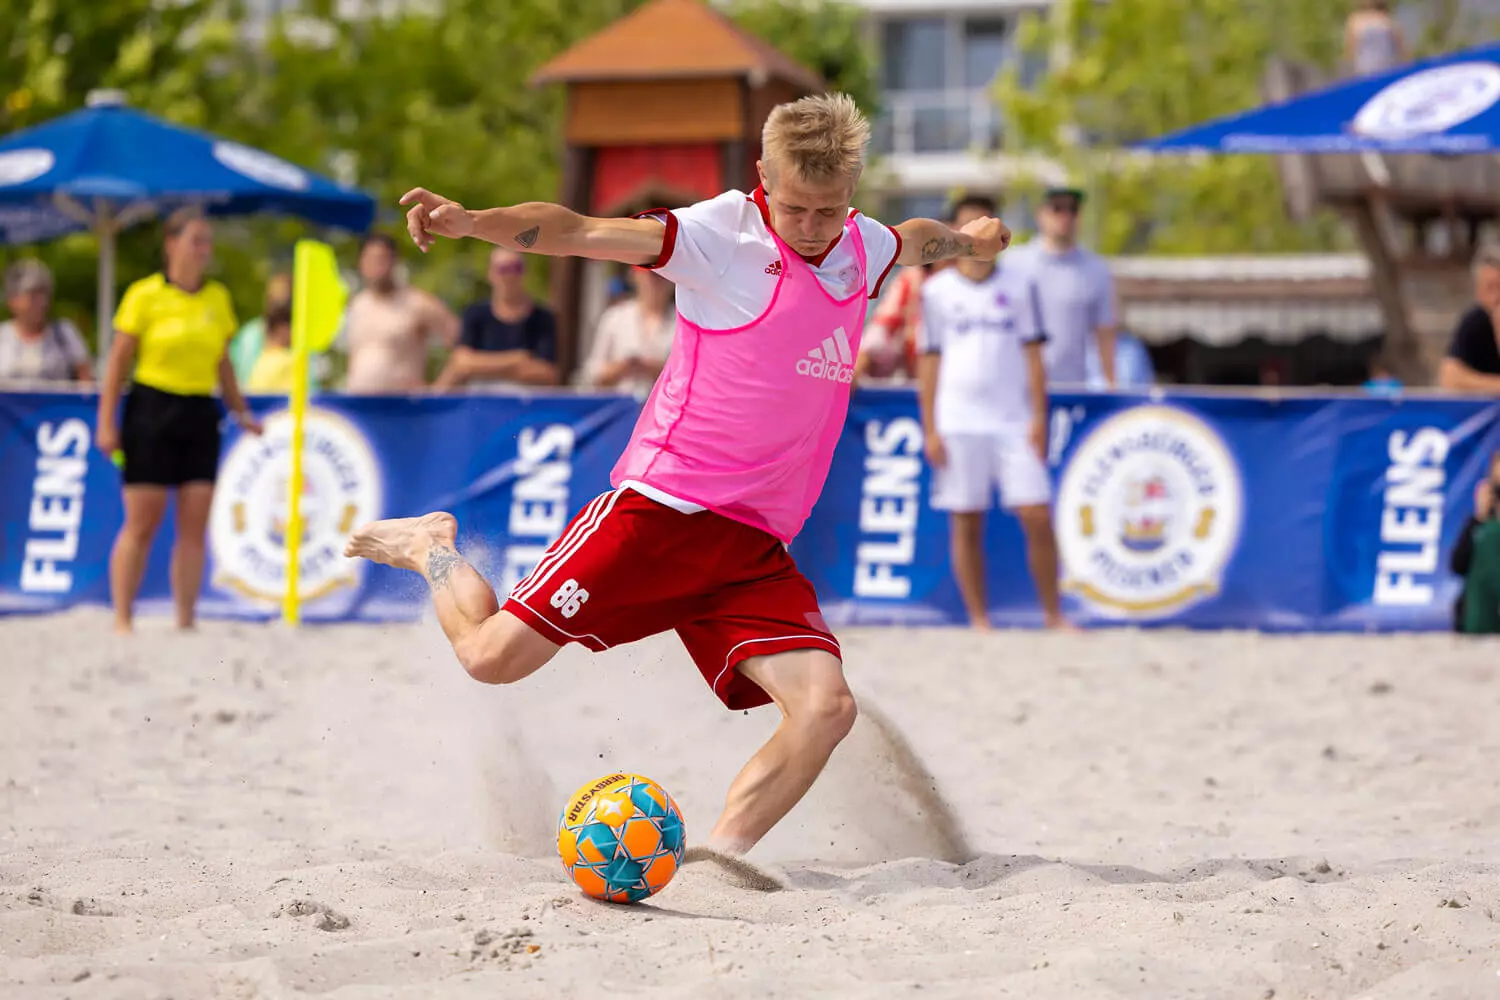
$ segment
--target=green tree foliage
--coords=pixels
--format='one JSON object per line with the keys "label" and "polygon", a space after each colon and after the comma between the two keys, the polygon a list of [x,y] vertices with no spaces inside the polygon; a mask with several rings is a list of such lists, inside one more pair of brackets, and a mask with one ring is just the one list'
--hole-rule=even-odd
{"label": "green tree foliage", "polygon": [[[0,93],[5,99],[0,114],[0,133],[32,126],[83,106],[87,92],[97,88],[122,88],[137,107],[192,125],[204,125],[210,110],[199,91],[199,83],[218,59],[222,60],[236,45],[231,19],[237,12],[232,4],[195,0],[162,3],[157,0],[111,0],[107,3],[80,3],[75,0],[0,0],[0,50],[6,57],[0,68]],[[92,236],[80,235],[35,247],[0,250],[0,266],[23,255],[40,257],[52,268],[57,284],[58,311],[91,330],[96,284],[97,248]],[[154,266],[158,252],[151,232],[129,233],[122,242],[122,276],[138,277]]]}
{"label": "green tree foliage", "polygon": [[1262,105],[1260,84],[1272,54],[1334,72],[1341,50],[1345,5],[1289,0],[1136,0],[1060,0],[1049,16],[1028,23],[1021,44],[1056,56],[1051,71],[1030,92],[1021,88],[1013,72],[999,83],[999,100],[1008,119],[1012,146],[1045,153],[1091,189],[1093,239],[1103,252],[1228,253],[1326,250],[1351,245],[1340,220],[1326,213],[1302,225],[1287,219],[1273,159],[1264,156],[1150,157],[1113,152],[1110,148]]}
{"label": "green tree foliage", "polygon": [[740,27],[769,41],[787,55],[820,75],[832,90],[849,94],[872,119],[879,111],[879,98],[876,51],[865,33],[866,15],[860,7],[836,0],[735,0],[726,9]]}

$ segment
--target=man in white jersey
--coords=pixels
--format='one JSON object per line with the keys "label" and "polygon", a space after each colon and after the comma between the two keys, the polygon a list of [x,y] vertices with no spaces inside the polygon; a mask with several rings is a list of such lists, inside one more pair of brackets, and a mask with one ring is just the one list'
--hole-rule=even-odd
{"label": "man in white jersey", "polygon": [[869,139],[869,123],[845,94],[811,96],[773,109],[764,128],[760,187],[751,193],[731,192],[691,208],[630,219],[589,219],[559,205],[535,203],[475,211],[419,187],[406,195],[408,232],[424,252],[439,238],[474,238],[535,253],[616,261],[655,268],[677,284],[678,325],[671,352],[610,481],[616,488],[590,501],[504,603],[456,550],[456,522],[445,512],[377,522],[354,532],[345,553],[420,573],[430,586],[437,617],[462,665],[476,680],[497,684],[518,682],[545,665],[568,642],[600,650],[675,630],[709,687],[730,711],[775,703],[783,719],[771,738],[735,778],[703,850],[721,859],[747,851],[802,798],[854,722],[856,707],[843,673],[840,646],[819,611],[816,594],[787,550],[822,489],[844,421],[867,304],[891,267],[969,256],[993,257],[1009,245],[1010,232],[996,219],[975,220],[963,233],[935,220],[916,219],[890,230],[850,209]]}
{"label": "man in white jersey", "polygon": [[[1045,463],[1048,415],[1043,349],[1047,339],[1033,280],[1019,269],[979,257],[961,260],[922,285],[923,321],[918,364],[919,398],[929,460],[933,468],[932,506],[950,513],[952,567],[971,623],[977,629],[989,629],[983,546],[984,521],[998,486],[1002,505],[1019,519],[1026,538],[1028,561],[1048,627],[1067,627],[1060,610],[1057,549],[1050,508],[1051,484]],[[954,204],[949,221],[955,228],[996,213],[995,203],[985,196],[971,195]]]}

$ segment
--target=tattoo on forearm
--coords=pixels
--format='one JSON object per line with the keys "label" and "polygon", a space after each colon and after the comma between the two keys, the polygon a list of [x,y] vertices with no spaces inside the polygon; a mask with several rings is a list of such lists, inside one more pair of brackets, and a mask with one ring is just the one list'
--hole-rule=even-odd
{"label": "tattoo on forearm", "polygon": [[435,588],[445,587],[453,571],[459,566],[463,564],[463,560],[454,550],[447,548],[435,548],[429,554],[427,564],[427,575],[431,585]]}
{"label": "tattoo on forearm", "polygon": [[923,244],[922,251],[922,260],[924,264],[954,257],[971,257],[975,255],[975,249],[972,240],[963,240],[943,237],[930,239]]}
{"label": "tattoo on forearm", "polygon": [[540,226],[538,225],[516,235],[514,238],[518,245],[524,248],[528,249],[535,245],[539,236],[540,230]]}

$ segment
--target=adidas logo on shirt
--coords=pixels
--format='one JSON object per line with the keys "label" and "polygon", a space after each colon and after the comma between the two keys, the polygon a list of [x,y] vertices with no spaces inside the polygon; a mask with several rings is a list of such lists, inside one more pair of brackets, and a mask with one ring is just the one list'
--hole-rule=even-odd
{"label": "adidas logo on shirt", "polygon": [[782,275],[783,266],[779,257],[765,268],[765,273],[769,275],[778,276]]}
{"label": "adidas logo on shirt", "polygon": [[820,346],[808,351],[807,357],[797,360],[796,371],[800,375],[847,384],[852,384],[854,373],[852,349],[844,329],[840,327],[830,336],[825,338]]}

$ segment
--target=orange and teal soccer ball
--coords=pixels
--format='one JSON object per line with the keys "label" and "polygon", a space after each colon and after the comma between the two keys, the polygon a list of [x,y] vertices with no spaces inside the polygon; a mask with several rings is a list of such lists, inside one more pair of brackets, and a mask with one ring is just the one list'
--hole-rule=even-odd
{"label": "orange and teal soccer ball", "polygon": [[557,839],[559,855],[571,878],[586,895],[609,902],[632,903],[648,898],[665,887],[676,873],[685,849],[685,826],[675,801],[656,783],[640,775],[616,773],[583,785],[570,799],[561,813]]}

